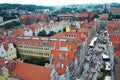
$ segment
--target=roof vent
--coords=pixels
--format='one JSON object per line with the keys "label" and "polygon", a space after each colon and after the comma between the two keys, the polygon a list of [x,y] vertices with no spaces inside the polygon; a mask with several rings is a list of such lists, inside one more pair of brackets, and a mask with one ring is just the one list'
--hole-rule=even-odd
{"label": "roof vent", "polygon": [[4,63],[4,67],[7,68],[9,61],[5,61]]}

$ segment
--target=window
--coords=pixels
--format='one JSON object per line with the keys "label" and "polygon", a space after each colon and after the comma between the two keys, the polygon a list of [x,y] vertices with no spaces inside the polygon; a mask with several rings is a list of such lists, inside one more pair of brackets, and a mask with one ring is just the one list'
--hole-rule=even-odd
{"label": "window", "polygon": [[24,48],[28,48],[28,46],[24,46]]}
{"label": "window", "polygon": [[4,52],[1,52],[1,54],[4,54]]}
{"label": "window", "polygon": [[43,55],[43,53],[39,53],[39,55]]}
{"label": "window", "polygon": [[33,47],[28,47],[31,49],[33,49]]}
{"label": "window", "polygon": [[49,56],[49,54],[48,53],[44,53],[44,56]]}

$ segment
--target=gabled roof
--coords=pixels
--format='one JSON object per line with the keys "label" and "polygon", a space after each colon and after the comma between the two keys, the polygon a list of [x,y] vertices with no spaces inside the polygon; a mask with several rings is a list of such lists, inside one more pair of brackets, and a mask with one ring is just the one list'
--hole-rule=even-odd
{"label": "gabled roof", "polygon": [[[9,61],[8,66],[9,67],[7,67],[11,75],[11,76],[19,78],[25,80],[50,80],[50,76],[51,72],[52,69],[46,67],[34,65],[25,63],[23,63],[15,61]],[[1,72],[1,70],[4,65],[5,60],[1,58],[0,59],[0,64],[1,62],[0,70]],[[15,65],[15,66],[13,69],[12,64],[13,62]]]}
{"label": "gabled roof", "polygon": [[7,52],[9,46],[7,45],[10,43],[4,42],[3,43],[4,48]]}

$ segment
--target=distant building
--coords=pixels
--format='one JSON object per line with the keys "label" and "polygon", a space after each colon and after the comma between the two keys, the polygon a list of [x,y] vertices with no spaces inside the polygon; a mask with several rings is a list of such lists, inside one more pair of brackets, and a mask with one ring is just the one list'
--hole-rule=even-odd
{"label": "distant building", "polygon": [[117,8],[113,10],[112,13],[114,15],[120,15],[120,8]]}
{"label": "distant building", "polygon": [[109,16],[107,6],[107,4],[105,4],[104,10],[103,10],[101,18],[103,20],[107,20]]}
{"label": "distant building", "polygon": [[0,16],[0,23],[3,23],[3,18],[4,17]]}
{"label": "distant building", "polygon": [[90,22],[94,20],[94,16],[93,13],[87,12],[82,12],[84,13],[76,14],[59,14],[58,16],[58,20],[59,20],[62,21],[60,20],[73,21],[85,21]]}
{"label": "distant building", "polygon": [[73,21],[73,14],[60,14],[59,13],[58,18],[59,21],[64,20],[69,21]]}
{"label": "distant building", "polygon": [[50,17],[49,16],[45,14],[41,15],[43,14],[30,14],[28,15],[22,15],[20,16],[20,20],[21,24],[30,25],[34,23],[43,22],[48,21],[46,20]]}
{"label": "distant building", "polygon": [[43,9],[35,9],[35,13],[43,13]]}

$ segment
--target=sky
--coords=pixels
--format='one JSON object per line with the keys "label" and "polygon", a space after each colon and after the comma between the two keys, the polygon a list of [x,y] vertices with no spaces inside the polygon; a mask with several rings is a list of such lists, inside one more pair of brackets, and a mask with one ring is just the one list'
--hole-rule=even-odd
{"label": "sky", "polygon": [[113,3],[111,2],[117,3],[115,2],[120,3],[120,0],[0,0],[0,4],[5,3],[10,3],[14,4],[12,3],[23,4],[28,4],[41,5],[49,6],[58,5],[63,5],[76,4],[86,4],[93,3],[91,4],[98,3]]}

